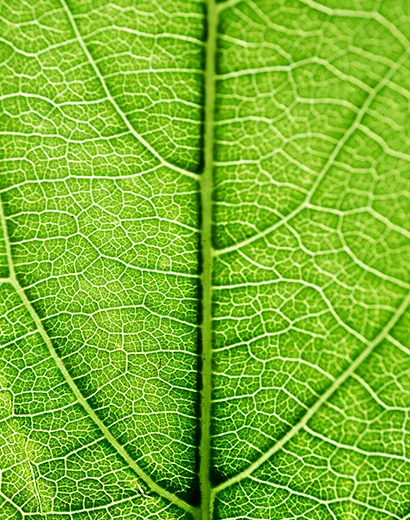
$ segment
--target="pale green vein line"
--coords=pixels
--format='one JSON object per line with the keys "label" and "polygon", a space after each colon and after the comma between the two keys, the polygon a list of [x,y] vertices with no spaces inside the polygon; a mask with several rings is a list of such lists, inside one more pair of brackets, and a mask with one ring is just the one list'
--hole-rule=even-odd
{"label": "pale green vein line", "polygon": [[28,464],[30,473],[35,496],[36,496],[38,502],[40,513],[43,514],[43,506],[40,492],[37,484],[37,480],[35,472],[33,466],[32,462],[28,459]]}
{"label": "pale green vein line", "polygon": [[238,4],[242,2],[244,0],[226,0],[222,2],[219,2],[216,7],[217,13],[221,13],[223,10],[234,7]]}
{"label": "pale green vein line", "polygon": [[354,133],[365,116],[369,108],[381,90],[388,84],[393,76],[408,57],[409,47],[400,57],[395,64],[374,88],[372,92],[367,97],[352,123],[346,130],[343,136],[333,150],[321,171],[320,172],[304,200],[291,212],[282,219],[258,233],[228,247],[212,251],[214,256],[219,256],[236,251],[251,244],[260,239],[263,238],[292,220],[305,209],[306,209],[311,202],[323,180],[348,141]]}
{"label": "pale green vein line", "polygon": [[202,227],[201,238],[202,272],[201,278],[202,286],[202,376],[201,409],[200,470],[201,512],[201,520],[208,520],[212,518],[212,501],[210,480],[211,446],[210,432],[211,424],[212,378],[212,197],[213,175],[214,129],[216,45],[217,17],[216,0],[208,0],[207,7],[207,31],[206,54],[205,87],[204,154],[204,169],[201,179],[201,213]]}
{"label": "pale green vein line", "polygon": [[3,208],[3,202],[0,196],[0,218],[4,244],[5,244],[5,249],[9,272],[9,277],[3,280],[5,282],[12,283],[16,278],[14,268],[14,264],[12,261],[11,246],[8,233],[5,216]]}
{"label": "pale green vein line", "polygon": [[183,175],[191,177],[198,180],[199,176],[196,174],[172,164],[165,160],[135,129],[117,103],[110,91],[103,76],[100,71],[96,63],[84,41],[73,15],[65,0],[61,0],[61,4],[65,12],[79,44],[101,85],[104,91],[106,96],[132,135],[148,150],[165,166]]}
{"label": "pale green vein line", "polygon": [[[324,435],[316,431],[305,425],[305,431],[310,435],[317,438],[326,443],[336,447],[336,448],[357,453],[366,457],[377,457],[398,460],[404,462],[409,465],[410,459],[404,455],[399,455],[394,453],[390,453],[374,451],[365,450],[355,445],[351,445],[344,443],[339,442],[329,436]],[[404,408],[400,409],[405,413],[408,412],[408,408]]]}
{"label": "pale green vein line", "polygon": [[192,506],[172,493],[167,491],[152,480],[136,463],[131,457],[126,450],[116,439],[111,433],[107,427],[90,406],[84,397],[69,373],[62,360],[58,355],[49,336],[46,331],[40,318],[28,298],[24,290],[17,279],[12,258],[11,244],[9,238],[3,204],[0,197],[0,217],[9,269],[10,274],[9,281],[20,297],[23,303],[34,322],[38,331],[48,348],[51,357],[54,361],[59,369],[78,402],[84,409],[88,415],[97,426],[111,446],[115,449],[132,470],[148,485],[151,490],[191,514],[198,519],[198,509]]}
{"label": "pale green vein line", "polygon": [[319,409],[345,382],[369,356],[373,351],[388,335],[391,330],[403,315],[410,303],[410,294],[408,294],[386,325],[353,362],[335,381],[321,396],[296,425],[281,439],[264,454],[246,469],[213,489],[213,495],[239,482],[248,477],[279,450],[302,429],[306,426],[309,421]]}
{"label": "pale green vein line", "polygon": [[401,44],[405,49],[409,49],[410,42],[406,37],[396,26],[380,13],[376,11],[355,10],[349,9],[332,8],[315,1],[316,0],[299,0],[299,2],[325,14],[328,16],[336,16],[350,18],[357,18],[365,20],[373,19],[390,32]]}
{"label": "pale green vein line", "polygon": [[[394,520],[403,520],[400,517],[381,508],[365,503],[350,496],[326,500],[304,492],[293,489],[291,487],[274,482],[268,482],[258,478],[252,477],[252,481],[266,485],[276,490],[279,489],[284,490],[295,496],[306,498],[320,504],[327,506],[331,504],[339,504],[344,502],[357,504],[361,507],[365,507],[370,510],[386,515]],[[332,516],[333,520],[338,520],[333,514]],[[331,513],[331,508],[327,510]]]}
{"label": "pale green vein line", "polygon": [[24,515],[24,511],[15,503],[6,495],[2,492],[0,490],[0,497],[1,497],[16,511],[23,517]]}

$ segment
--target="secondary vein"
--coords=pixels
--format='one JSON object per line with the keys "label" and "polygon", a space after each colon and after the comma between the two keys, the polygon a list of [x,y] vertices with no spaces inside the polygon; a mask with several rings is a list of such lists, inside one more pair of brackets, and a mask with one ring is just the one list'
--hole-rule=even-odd
{"label": "secondary vein", "polygon": [[202,272],[201,276],[202,288],[202,381],[201,406],[200,475],[199,473],[201,497],[201,520],[208,520],[212,518],[212,495],[210,481],[210,463],[211,443],[210,438],[211,418],[212,380],[212,226],[212,203],[214,136],[215,81],[217,16],[217,8],[215,0],[207,0],[207,35],[206,48],[205,86],[204,141],[204,169],[201,179],[201,242]]}
{"label": "secondary vein", "polygon": [[198,175],[168,162],[138,133],[112,95],[102,74],[84,41],[84,40],[80,32],[75,19],[66,1],[67,0],[60,0],[69,22],[79,44],[102,87],[107,98],[118,114],[131,134],[150,152],[160,161],[160,163],[168,168],[181,174],[198,180]]}
{"label": "secondary vein", "polygon": [[368,357],[374,350],[389,334],[391,330],[396,324],[406,311],[410,304],[410,292],[403,300],[400,306],[377,336],[371,341],[348,367],[321,396],[296,425],[281,439],[245,470],[231,478],[214,488],[213,493],[215,494],[239,482],[248,477],[279,450],[302,429],[306,426],[311,418],[319,409],[345,382]]}
{"label": "secondary vein", "polygon": [[56,364],[74,395],[77,401],[83,408],[92,421],[96,424],[109,444],[113,447],[128,465],[147,485],[151,490],[186,511],[192,514],[193,518],[198,518],[198,510],[177,496],[163,488],[153,481],[150,476],[143,471],[132,458],[125,449],[112,434],[109,429],[90,406],[73,379],[56,351],[50,338],[43,325],[42,321],[27,296],[16,275],[12,256],[11,243],[9,238],[4,210],[2,201],[0,196],[0,218],[9,270],[9,277],[7,280],[12,286],[20,297],[24,305],[31,317],[38,331],[48,348],[51,357]]}

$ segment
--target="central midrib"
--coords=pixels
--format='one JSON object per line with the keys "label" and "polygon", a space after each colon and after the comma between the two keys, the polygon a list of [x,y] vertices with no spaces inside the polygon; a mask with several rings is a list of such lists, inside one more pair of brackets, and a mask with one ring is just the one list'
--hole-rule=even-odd
{"label": "central midrib", "polygon": [[207,15],[206,29],[207,33],[206,48],[205,79],[204,136],[204,169],[200,179],[201,185],[201,251],[202,271],[201,275],[202,293],[202,319],[201,330],[202,352],[202,378],[200,431],[201,435],[200,446],[200,470],[199,474],[201,501],[201,520],[210,520],[212,516],[212,504],[213,500],[210,479],[210,461],[211,449],[210,440],[212,384],[212,199],[213,177],[215,82],[216,38],[217,28],[217,9],[215,0],[207,0]]}
{"label": "central midrib", "polygon": [[[247,477],[301,429],[315,412],[366,358],[380,341],[384,339],[403,314],[410,304],[410,294],[405,298],[397,311],[380,333],[324,394],[305,417],[281,440],[247,469],[212,489],[210,479],[210,463],[211,445],[210,440],[212,373],[212,258],[215,253],[212,248],[212,201],[214,149],[214,127],[217,24],[218,20],[216,0],[207,0],[207,26],[204,119],[204,146],[203,150],[204,168],[200,177],[201,189],[201,246],[202,268],[201,278],[202,288],[202,369],[201,376],[202,380],[201,403],[200,479],[201,507],[199,512],[197,508],[186,503],[154,482],[136,464],[109,431],[81,394],[56,352],[40,320],[14,274],[10,243],[7,231],[6,220],[0,199],[0,222],[3,232],[10,271],[10,277],[3,280],[13,286],[22,299],[50,350],[52,357],[59,367],[78,400],[103,433],[105,437],[131,467],[149,486],[152,490],[188,512],[196,519],[208,520],[212,518],[212,505],[215,494]],[[77,28],[73,17],[68,8],[63,4],[83,49],[88,52]],[[89,52],[87,56],[97,73],[98,71]],[[116,110],[120,110],[115,103]],[[115,100],[110,98],[114,105]]]}

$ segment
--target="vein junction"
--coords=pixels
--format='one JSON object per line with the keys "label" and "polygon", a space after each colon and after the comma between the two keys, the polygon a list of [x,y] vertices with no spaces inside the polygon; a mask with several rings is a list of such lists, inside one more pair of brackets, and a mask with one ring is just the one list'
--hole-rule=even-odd
{"label": "vein junction", "polygon": [[[253,1],[208,2],[207,41],[203,47],[203,5],[184,2],[160,3],[160,26],[149,13],[108,3],[93,9],[70,1],[49,8],[39,2],[43,24],[50,16],[62,25],[32,41],[29,24],[20,24],[18,12],[8,11],[5,30],[14,61],[5,64],[11,90],[0,95],[7,121],[4,132],[7,173],[1,184],[0,284],[4,367],[0,380],[8,445],[15,459],[3,458],[0,507],[31,518],[42,514],[99,515],[103,518],[182,518],[186,513],[200,520],[282,516],[308,518],[407,518],[405,488],[410,479],[408,446],[409,302],[407,183],[409,135],[404,117],[410,90],[403,73],[410,64],[405,12],[335,10],[310,0],[294,4]],[[195,484],[197,351],[198,240],[201,244],[202,340],[200,469],[201,508],[190,505],[189,491]],[[7,490],[20,481],[27,500]],[[203,85],[205,89],[203,150],[201,136]],[[198,189],[201,197],[201,220],[197,213]],[[206,73],[201,70],[205,47]],[[87,496],[78,483],[87,482]],[[203,155],[204,172],[197,171]]]}

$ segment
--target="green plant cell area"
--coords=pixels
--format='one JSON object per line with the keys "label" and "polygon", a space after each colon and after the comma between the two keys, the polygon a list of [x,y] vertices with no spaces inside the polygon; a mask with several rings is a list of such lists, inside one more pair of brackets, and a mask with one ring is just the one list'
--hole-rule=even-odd
{"label": "green plant cell area", "polygon": [[404,0],[213,0],[25,0],[0,0],[0,520],[410,520],[410,118],[410,2]]}

